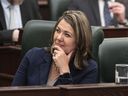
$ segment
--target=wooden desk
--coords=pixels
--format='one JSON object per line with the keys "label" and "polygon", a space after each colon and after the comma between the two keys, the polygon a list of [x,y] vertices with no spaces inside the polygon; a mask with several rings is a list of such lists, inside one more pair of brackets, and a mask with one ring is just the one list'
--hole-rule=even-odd
{"label": "wooden desk", "polygon": [[22,87],[0,87],[0,96],[60,96],[60,91],[59,87],[49,87],[35,86],[25,86],[27,87],[20,86]]}
{"label": "wooden desk", "polygon": [[60,87],[62,91],[63,96],[128,96],[128,85],[124,84],[125,85],[120,84],[119,86],[119,84],[109,83],[101,83],[97,84],[92,84],[76,85],[64,85],[60,86]]}
{"label": "wooden desk", "polygon": [[15,73],[19,65],[21,53],[21,48],[16,46],[0,46],[0,86],[9,86],[11,83],[13,76]]}
{"label": "wooden desk", "polygon": [[104,34],[105,39],[106,38],[117,37],[128,37],[128,27],[123,27],[125,28],[103,28]]}
{"label": "wooden desk", "polygon": [[59,85],[55,87],[51,87],[35,86],[27,86],[11,87],[0,87],[0,96],[128,96],[128,85],[126,84],[123,85],[123,84],[106,83],[100,83],[98,84],[92,84],[70,85]]}

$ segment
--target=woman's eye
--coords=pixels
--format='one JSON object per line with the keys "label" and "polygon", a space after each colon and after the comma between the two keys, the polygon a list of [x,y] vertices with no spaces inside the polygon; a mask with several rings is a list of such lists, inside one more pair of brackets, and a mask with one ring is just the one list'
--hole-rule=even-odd
{"label": "woman's eye", "polygon": [[54,30],[57,32],[60,32],[60,30],[58,29]]}
{"label": "woman's eye", "polygon": [[67,37],[71,37],[71,35],[67,33],[65,33],[66,38]]}

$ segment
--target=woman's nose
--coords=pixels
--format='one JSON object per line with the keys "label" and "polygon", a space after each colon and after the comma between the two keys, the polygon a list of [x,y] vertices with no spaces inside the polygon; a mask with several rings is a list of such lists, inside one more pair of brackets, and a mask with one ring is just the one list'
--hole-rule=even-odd
{"label": "woman's nose", "polygon": [[57,35],[57,39],[59,40],[62,40],[63,36],[63,34],[61,33]]}

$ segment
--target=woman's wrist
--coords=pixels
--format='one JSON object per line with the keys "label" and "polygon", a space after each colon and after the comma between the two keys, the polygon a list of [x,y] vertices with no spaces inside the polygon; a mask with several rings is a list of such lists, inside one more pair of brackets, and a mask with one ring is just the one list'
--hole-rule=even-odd
{"label": "woman's wrist", "polygon": [[70,73],[69,67],[61,67],[63,68],[59,68],[60,72],[60,75],[62,75],[66,73]]}

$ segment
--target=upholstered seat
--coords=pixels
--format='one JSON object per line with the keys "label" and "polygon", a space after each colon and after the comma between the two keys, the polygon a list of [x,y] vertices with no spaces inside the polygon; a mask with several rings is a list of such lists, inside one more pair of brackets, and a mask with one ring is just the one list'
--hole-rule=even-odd
{"label": "upholstered seat", "polygon": [[92,26],[91,28],[92,30],[92,51],[94,59],[98,62],[98,57],[99,45],[103,42],[104,38],[104,33],[102,29],[101,28],[101,27]]}
{"label": "upholstered seat", "polygon": [[70,0],[49,0],[50,11],[51,15],[51,20],[55,21],[58,20],[58,19],[63,13],[65,11],[69,8],[68,7]]}
{"label": "upholstered seat", "polygon": [[27,51],[33,47],[44,47],[49,46],[50,42],[51,33],[55,25],[56,21],[52,21],[38,20],[32,20],[30,21],[25,25],[22,39],[22,55]]}
{"label": "upholstered seat", "polygon": [[100,78],[101,82],[115,82],[115,64],[128,64],[128,39],[127,37],[125,38],[112,38],[104,39],[104,40],[100,46],[99,47],[99,57],[100,73]]}

